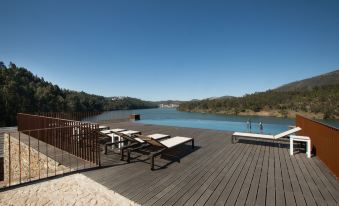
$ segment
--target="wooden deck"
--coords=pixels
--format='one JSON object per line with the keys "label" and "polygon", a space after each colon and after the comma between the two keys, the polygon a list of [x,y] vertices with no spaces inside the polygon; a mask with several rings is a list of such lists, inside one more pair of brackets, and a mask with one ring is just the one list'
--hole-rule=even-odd
{"label": "wooden deck", "polygon": [[193,152],[190,146],[179,148],[171,152],[183,157],[179,161],[156,158],[156,171],[150,171],[149,161],[144,156],[140,156],[129,164],[119,161],[119,156],[111,153],[102,157],[102,164],[103,168],[82,173],[88,177],[141,205],[274,205],[339,205],[339,186],[338,182],[325,166],[315,157],[308,159],[304,153],[296,154],[290,157],[287,143],[277,143],[258,141],[242,141],[236,144],[231,144],[231,133],[219,131],[161,126],[145,125],[129,122],[106,124],[112,128],[122,128],[138,130],[146,134],[158,133],[194,137],[196,148]]}

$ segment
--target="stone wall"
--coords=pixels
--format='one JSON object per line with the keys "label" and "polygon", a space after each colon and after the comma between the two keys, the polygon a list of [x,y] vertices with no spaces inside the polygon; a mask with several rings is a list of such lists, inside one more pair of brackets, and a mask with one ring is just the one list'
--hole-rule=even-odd
{"label": "stone wall", "polygon": [[0,157],[0,182],[4,180],[4,158],[2,157]]}
{"label": "stone wall", "polygon": [[30,147],[21,141],[19,148],[19,140],[11,136],[10,141],[10,152],[9,149],[9,138],[7,134],[5,134],[4,141],[4,184],[9,186],[9,179],[11,185],[16,184],[20,182],[20,172],[21,174],[21,182],[27,182],[27,181],[46,177],[55,175],[55,170],[58,174],[62,174],[63,171],[69,170],[70,169],[62,165],[58,162]]}

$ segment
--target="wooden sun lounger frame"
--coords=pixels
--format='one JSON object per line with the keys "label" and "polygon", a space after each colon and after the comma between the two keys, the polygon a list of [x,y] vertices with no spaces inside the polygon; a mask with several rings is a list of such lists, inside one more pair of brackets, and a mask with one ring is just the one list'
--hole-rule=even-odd
{"label": "wooden sun lounger frame", "polygon": [[126,143],[130,142],[131,143],[127,145],[120,148],[121,161],[122,160],[124,160],[124,151],[130,148],[136,147],[141,145],[145,143],[140,142],[135,139],[133,135],[131,136],[118,132],[113,132],[110,134],[114,134],[119,136],[123,138],[123,140],[121,141],[113,142],[109,142],[105,144],[105,147],[104,154],[107,154],[108,148],[108,146],[117,145],[121,143]]}
{"label": "wooden sun lounger frame", "polygon": [[[299,127],[295,127],[295,128],[288,130],[284,132],[280,133],[276,135],[267,135],[263,134],[249,133],[242,133],[240,132],[240,135],[238,135],[235,134],[238,132],[233,133],[232,136],[232,143],[234,144],[238,142],[238,138],[244,137],[245,138],[257,139],[266,140],[273,140],[273,141],[281,139],[281,138],[292,134],[301,130],[301,128]],[[245,134],[243,135],[241,135],[241,134]]]}
{"label": "wooden sun lounger frame", "polygon": [[154,158],[164,153],[166,150],[174,148],[180,145],[186,144],[186,143],[190,142],[192,143],[192,147],[193,151],[195,147],[194,144],[194,138],[192,138],[188,140],[169,148],[161,143],[160,141],[153,139],[150,138],[146,136],[143,136],[139,135],[138,137],[145,141],[147,144],[136,148],[130,149],[127,150],[127,160],[128,164],[130,162],[130,158],[131,152],[137,151],[148,147],[153,147],[157,150],[154,152],[150,152],[149,156],[151,159],[151,170],[154,170]]}

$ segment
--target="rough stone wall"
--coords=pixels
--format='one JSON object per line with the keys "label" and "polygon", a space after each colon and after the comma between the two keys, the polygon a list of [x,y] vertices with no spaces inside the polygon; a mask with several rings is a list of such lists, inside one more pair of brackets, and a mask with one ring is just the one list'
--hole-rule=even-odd
{"label": "rough stone wall", "polygon": [[3,181],[4,179],[4,158],[2,157],[0,157],[0,181]]}
{"label": "rough stone wall", "polygon": [[[5,134],[4,143],[4,184],[9,186],[9,176],[10,178],[10,184],[12,185],[20,182],[20,167],[21,169],[21,182],[29,181],[29,177],[31,180],[35,179],[41,178],[47,177],[47,170],[50,177],[55,174],[55,167],[58,174],[62,174],[63,171],[69,170],[68,168],[60,164],[54,160],[41,153],[38,153],[38,151],[22,142],[21,141],[19,150],[19,142],[16,138],[10,137],[10,156],[9,153],[9,139],[7,134]],[[19,153],[21,154],[19,159]],[[30,155],[28,154],[30,150]]]}

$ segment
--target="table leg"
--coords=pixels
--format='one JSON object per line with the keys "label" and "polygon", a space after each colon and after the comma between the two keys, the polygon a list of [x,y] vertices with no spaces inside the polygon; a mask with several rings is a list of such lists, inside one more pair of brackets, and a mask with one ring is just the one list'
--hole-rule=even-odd
{"label": "table leg", "polygon": [[293,150],[294,152],[293,147],[293,138],[290,138],[290,155],[293,155]]}
{"label": "table leg", "polygon": [[307,157],[310,158],[311,158],[311,142],[309,141],[307,141]]}
{"label": "table leg", "polygon": [[[118,146],[119,149],[122,148],[123,144],[122,146],[123,143],[119,143]],[[121,136],[118,136],[118,140],[119,142],[122,141],[122,140]]]}
{"label": "table leg", "polygon": [[[112,143],[116,142],[115,141],[115,137],[116,136],[112,135],[111,140]],[[112,144],[112,149],[114,149],[114,144]]]}

